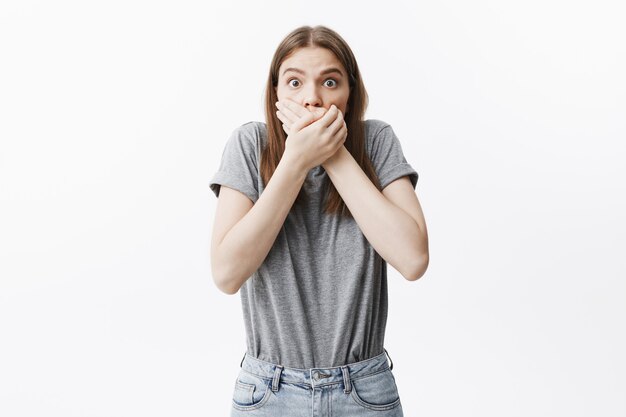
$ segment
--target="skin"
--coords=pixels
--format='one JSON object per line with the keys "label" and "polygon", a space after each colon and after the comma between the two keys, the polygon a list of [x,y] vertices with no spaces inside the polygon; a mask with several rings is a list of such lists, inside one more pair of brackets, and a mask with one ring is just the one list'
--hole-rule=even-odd
{"label": "skin", "polygon": [[[279,69],[279,77],[276,89],[278,100],[276,104],[277,110],[277,116],[283,123],[283,128],[288,135],[290,126],[307,111],[314,114],[314,121],[320,119],[334,104],[339,111],[337,117],[343,118],[343,114],[348,111],[347,104],[350,93],[347,72],[335,55],[328,49],[314,46],[299,48],[283,61]],[[332,67],[337,68],[341,73],[334,72],[323,75],[320,72]],[[304,74],[293,71],[284,72],[288,68],[294,68],[302,70]]]}
{"label": "skin", "polygon": [[[342,146],[322,165],[369,242],[382,257],[408,280],[414,281],[423,275],[428,265],[428,238],[422,211],[408,178],[399,179],[388,185],[381,194],[363,172],[346,147]],[[305,180],[304,172],[300,175],[288,164],[280,163],[271,182],[256,203],[225,186],[221,192],[211,248],[213,275],[218,287],[228,294],[235,294],[267,256]],[[347,103],[350,93],[344,68],[330,51],[320,48],[301,48],[282,63],[277,90],[277,115],[287,133],[292,120],[298,121],[312,113],[319,119],[329,112],[325,126],[333,125],[330,119],[343,121],[343,113],[348,112]],[[334,74],[321,75],[320,71],[332,65],[344,71],[344,78]],[[282,73],[289,65],[305,70],[306,74]],[[329,83],[325,81],[335,76],[340,84]],[[292,78],[300,81],[287,84]]]}

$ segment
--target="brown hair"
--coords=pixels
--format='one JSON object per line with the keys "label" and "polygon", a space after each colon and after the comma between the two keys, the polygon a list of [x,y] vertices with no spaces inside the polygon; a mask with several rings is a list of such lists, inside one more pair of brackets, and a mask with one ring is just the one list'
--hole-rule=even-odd
{"label": "brown hair", "polygon": [[[287,136],[282,127],[282,122],[275,113],[275,104],[278,100],[275,88],[278,84],[280,66],[285,59],[299,48],[314,46],[326,48],[334,54],[343,65],[348,74],[350,90],[346,113],[344,117],[348,132],[344,145],[354,158],[367,176],[380,191],[380,183],[366,151],[365,136],[364,114],[368,104],[368,98],[355,57],[349,46],[339,34],[327,27],[319,25],[314,27],[304,26],[295,29],[284,38],[277,48],[271,63],[265,96],[265,108],[268,143],[261,155],[260,172],[264,184],[268,183],[276,168],[285,150],[285,142]],[[327,176],[327,187],[325,212],[331,214],[339,213],[348,217],[352,217],[350,211],[332,183]],[[295,204],[303,204],[308,200],[303,186],[296,199]]]}

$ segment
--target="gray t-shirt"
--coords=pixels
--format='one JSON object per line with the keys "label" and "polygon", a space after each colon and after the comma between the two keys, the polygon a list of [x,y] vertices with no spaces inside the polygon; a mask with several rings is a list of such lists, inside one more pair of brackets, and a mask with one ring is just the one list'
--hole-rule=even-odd
{"label": "gray t-shirt", "polygon": [[[306,206],[293,205],[268,255],[257,271],[239,289],[241,299],[247,342],[247,353],[255,358],[293,368],[332,367],[369,359],[383,352],[388,306],[387,279],[387,264],[366,239],[355,220],[323,213],[324,180],[331,181],[320,164],[310,170],[303,185],[309,198]],[[266,123],[251,121],[235,129],[225,144],[220,165],[210,182],[210,189],[219,197],[220,184],[238,190],[256,202],[264,188],[259,172],[261,151],[267,142]],[[383,188],[396,179],[408,175],[414,189],[419,175],[404,157],[400,142],[390,125],[380,120],[368,119],[365,123],[366,148]]]}

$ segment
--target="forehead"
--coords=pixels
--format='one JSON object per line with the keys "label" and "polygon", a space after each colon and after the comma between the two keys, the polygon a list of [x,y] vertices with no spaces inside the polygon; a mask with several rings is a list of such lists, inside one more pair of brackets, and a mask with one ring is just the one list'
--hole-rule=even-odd
{"label": "forehead", "polygon": [[279,76],[282,76],[283,71],[289,67],[293,67],[301,69],[307,72],[316,73],[328,67],[338,67],[345,75],[345,69],[338,58],[329,49],[318,47],[305,47],[294,50],[281,64],[279,70]]}

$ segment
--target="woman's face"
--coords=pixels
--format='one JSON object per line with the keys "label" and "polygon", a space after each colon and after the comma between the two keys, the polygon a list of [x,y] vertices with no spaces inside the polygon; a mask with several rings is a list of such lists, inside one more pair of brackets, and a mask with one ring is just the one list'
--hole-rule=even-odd
{"label": "woman's face", "polygon": [[278,100],[288,98],[311,110],[316,107],[322,107],[328,110],[332,104],[339,108],[344,116],[348,110],[347,105],[350,92],[348,75],[344,67],[334,54],[329,49],[318,47],[304,47],[296,50],[287,58],[283,61],[279,69],[279,77],[276,89]]}

